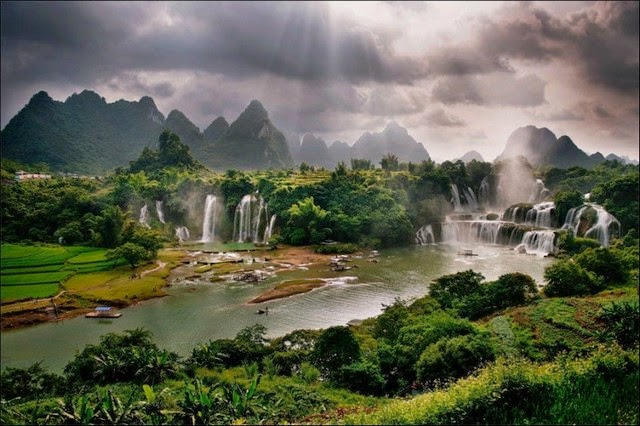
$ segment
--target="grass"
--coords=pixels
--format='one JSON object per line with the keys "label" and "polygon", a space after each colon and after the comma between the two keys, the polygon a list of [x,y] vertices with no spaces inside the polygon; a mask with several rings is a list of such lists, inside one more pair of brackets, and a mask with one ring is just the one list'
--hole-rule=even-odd
{"label": "grass", "polygon": [[29,298],[41,298],[53,296],[59,292],[59,284],[33,284],[35,285],[23,286],[4,286],[0,287],[0,298],[3,300],[17,300]]}
{"label": "grass", "polygon": [[[110,270],[125,263],[122,259],[115,263],[108,261],[105,256],[106,250],[94,247],[74,246],[65,246],[42,244],[36,245],[2,244],[0,248],[2,258],[0,269],[2,292],[0,297],[3,302],[46,296],[58,291],[58,285],[73,275],[90,273]],[[41,284],[48,284],[44,288]],[[10,291],[8,287],[14,287]]]}
{"label": "grass", "polygon": [[70,271],[57,271],[55,272],[37,273],[27,274],[5,275],[2,276],[2,287],[10,286],[23,285],[43,284],[50,283],[58,283],[74,273]]}
{"label": "grass", "polygon": [[350,424],[638,424],[638,353],[622,352],[619,348],[601,348],[589,358],[569,360],[539,365],[524,361],[510,360],[486,367],[474,376],[454,382],[450,387],[426,393],[409,400],[394,400],[377,408],[373,413],[352,415],[342,419],[336,418],[332,419]]}

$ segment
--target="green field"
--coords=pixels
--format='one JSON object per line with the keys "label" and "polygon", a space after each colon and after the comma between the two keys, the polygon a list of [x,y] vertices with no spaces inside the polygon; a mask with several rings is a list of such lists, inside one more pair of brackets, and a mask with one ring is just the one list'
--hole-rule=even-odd
{"label": "green field", "polygon": [[[77,274],[109,270],[114,267],[113,262],[107,261],[105,257],[106,249],[79,246],[35,245],[2,244],[0,248],[0,274],[1,292],[0,299],[4,302],[32,298],[40,298],[54,295],[60,291],[60,284],[70,277]],[[123,261],[116,264],[122,265]]]}

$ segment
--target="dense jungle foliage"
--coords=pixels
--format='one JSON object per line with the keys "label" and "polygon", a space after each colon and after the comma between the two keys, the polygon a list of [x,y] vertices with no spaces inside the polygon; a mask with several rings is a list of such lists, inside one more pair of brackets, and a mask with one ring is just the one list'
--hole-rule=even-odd
{"label": "dense jungle foliage", "polygon": [[[6,368],[0,375],[1,424],[121,424],[328,423],[501,424],[562,423],[638,424],[638,327],[638,167],[607,163],[593,169],[531,170],[535,176],[545,180],[559,208],[565,211],[582,204],[585,191],[620,219],[624,236],[605,248],[593,240],[577,238],[567,231],[559,237],[560,257],[546,269],[542,291],[527,274],[509,273],[491,281],[471,270],[444,276],[424,285],[427,296],[412,300],[397,300],[379,315],[353,327],[336,326],[323,330],[299,330],[271,340],[260,324],[242,329],[235,338],[202,342],[183,358],[157,345],[149,332],[141,329],[102,336],[100,342],[77,353],[60,374],[50,373],[38,363],[28,368]],[[222,240],[231,239],[235,209],[243,196],[258,192],[278,219],[275,242],[313,245],[329,238],[344,243],[339,250],[351,251],[358,245],[381,247],[412,243],[417,227],[442,219],[451,211],[450,184],[478,189],[485,177],[493,187],[504,163],[457,162],[405,164],[386,157],[382,168],[337,166],[333,171],[309,168],[216,174],[191,161],[177,139],[167,134],[158,151],[147,150],[131,167],[98,179],[57,178],[4,184],[1,205],[3,242],[58,241],[112,248],[112,256],[123,257],[126,249],[152,259],[162,242],[173,242],[174,225],[200,226],[204,196],[216,193],[223,201]],[[133,218],[144,204],[150,205],[162,200],[167,224],[151,216],[149,230]],[[179,163],[173,163],[165,150],[178,152]],[[3,179],[17,165],[3,164]]]}
{"label": "dense jungle foliage", "polygon": [[[223,174],[209,171],[192,158],[187,147],[173,134],[166,132],[160,136],[159,150],[146,149],[128,169],[117,169],[115,173],[98,179],[54,177],[48,180],[34,180],[4,185],[0,208],[2,220],[1,233],[3,242],[35,241],[54,242],[62,236],[67,243],[89,244],[111,248],[126,242],[127,238],[110,235],[122,220],[118,215],[135,219],[143,205],[153,206],[156,201],[162,201],[167,224],[160,223],[155,217],[150,218],[152,227],[168,241],[173,239],[174,226],[184,225],[197,234],[202,218],[203,201],[207,194],[215,194],[225,202],[219,233],[223,241],[232,239],[234,211],[244,195],[257,193],[268,203],[269,213],[277,215],[276,229],[281,241],[294,245],[315,244],[327,239],[375,247],[394,246],[413,243],[415,229],[426,224],[441,221],[451,210],[451,184],[472,188],[477,194],[484,178],[491,183],[490,199],[495,200],[498,177],[505,163],[447,162],[438,165],[428,160],[418,164],[383,161],[380,169],[349,167],[341,163],[332,171],[310,168],[246,172],[231,170]],[[623,234],[638,228],[638,166],[607,162],[590,170],[580,168],[533,170],[523,158],[520,165],[545,180],[557,203],[558,217],[563,217],[570,208],[583,204],[582,192],[591,191],[592,200],[601,204],[621,222]],[[7,177],[20,166],[12,162],[3,162],[3,177]]]}

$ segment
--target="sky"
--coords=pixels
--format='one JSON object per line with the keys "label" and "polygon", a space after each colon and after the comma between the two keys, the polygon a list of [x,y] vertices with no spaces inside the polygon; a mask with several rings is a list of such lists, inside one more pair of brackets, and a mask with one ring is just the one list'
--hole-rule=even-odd
{"label": "sky", "polygon": [[202,131],[219,115],[232,122],[254,98],[262,102],[277,128],[301,135],[309,131],[329,142],[339,140],[352,144],[364,131],[379,132],[392,119],[402,126],[437,160],[452,159],[474,149],[490,161],[501,153],[511,132],[525,125],[550,128],[558,137],[567,134],[586,152],[614,153],[639,158],[639,59],[638,2],[240,2],[4,2],[0,3],[1,87],[1,124],[2,128],[41,89],[58,101],[85,89],[94,90],[110,102],[151,96],[165,117],[173,108],[184,112]]}

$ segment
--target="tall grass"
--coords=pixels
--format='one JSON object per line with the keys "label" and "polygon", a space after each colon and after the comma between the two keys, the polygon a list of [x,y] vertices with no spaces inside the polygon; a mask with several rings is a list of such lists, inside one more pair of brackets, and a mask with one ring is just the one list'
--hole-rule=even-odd
{"label": "tall grass", "polygon": [[448,388],[427,393],[409,400],[391,402],[370,414],[352,415],[341,420],[349,424],[623,424],[638,422],[638,354],[625,352],[618,348],[601,348],[590,358],[538,365],[523,360],[503,362],[487,367],[474,376],[457,382]]}

